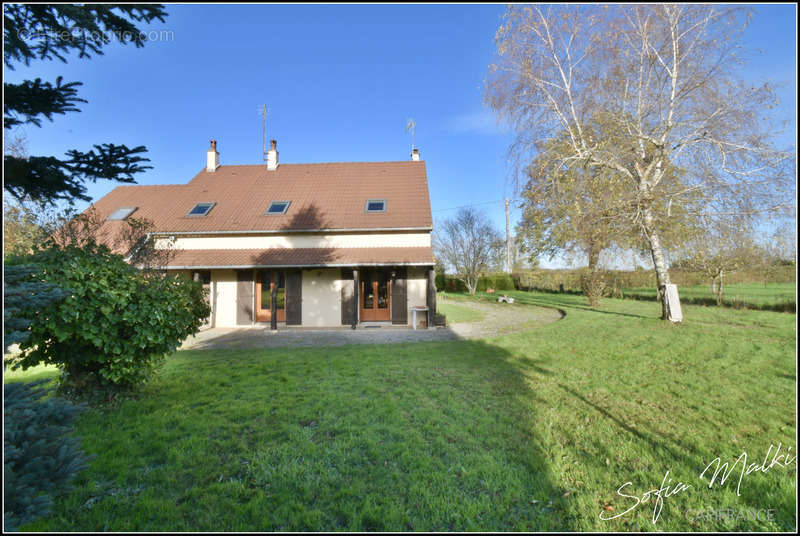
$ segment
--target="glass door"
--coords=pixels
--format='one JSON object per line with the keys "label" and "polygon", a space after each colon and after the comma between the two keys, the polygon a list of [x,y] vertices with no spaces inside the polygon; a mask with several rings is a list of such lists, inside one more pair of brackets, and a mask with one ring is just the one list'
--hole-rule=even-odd
{"label": "glass door", "polygon": [[271,308],[272,290],[277,284],[276,296],[277,322],[285,322],[285,279],[283,271],[265,270],[258,270],[256,274],[256,322],[271,322]]}
{"label": "glass door", "polygon": [[391,281],[388,272],[381,270],[361,270],[361,295],[360,304],[361,308],[360,315],[362,321],[391,321]]}

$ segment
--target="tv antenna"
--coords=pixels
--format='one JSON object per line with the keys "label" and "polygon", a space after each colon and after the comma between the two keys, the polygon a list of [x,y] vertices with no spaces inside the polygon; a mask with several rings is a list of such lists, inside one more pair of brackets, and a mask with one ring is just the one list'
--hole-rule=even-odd
{"label": "tv antenna", "polygon": [[411,132],[412,142],[411,146],[413,152],[414,148],[414,141],[416,126],[416,122],[413,118],[408,118],[406,121],[405,133]]}
{"label": "tv antenna", "polygon": [[267,117],[270,112],[270,110],[266,107],[266,103],[259,108],[258,113],[262,116],[263,120],[263,133],[262,156],[263,162],[267,162],[268,158],[267,147],[266,143],[267,135]]}

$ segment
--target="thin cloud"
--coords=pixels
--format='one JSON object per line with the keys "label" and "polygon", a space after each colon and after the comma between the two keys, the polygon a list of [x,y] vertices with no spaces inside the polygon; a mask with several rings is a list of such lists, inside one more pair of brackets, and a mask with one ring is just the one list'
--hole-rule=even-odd
{"label": "thin cloud", "polygon": [[498,122],[493,114],[488,110],[482,110],[480,111],[460,114],[452,117],[447,120],[446,125],[447,130],[453,133],[467,133],[485,135],[500,135],[504,133],[502,126]]}

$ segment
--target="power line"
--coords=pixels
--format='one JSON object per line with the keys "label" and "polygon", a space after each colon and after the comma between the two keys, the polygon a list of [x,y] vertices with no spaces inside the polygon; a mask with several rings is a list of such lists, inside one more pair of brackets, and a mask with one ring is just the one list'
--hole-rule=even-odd
{"label": "power line", "polygon": [[441,209],[434,210],[431,212],[440,212],[459,209],[461,208],[465,208],[483,205],[498,203],[503,203],[505,202],[504,198],[499,200],[489,201],[480,203],[476,203],[465,205],[460,206]]}

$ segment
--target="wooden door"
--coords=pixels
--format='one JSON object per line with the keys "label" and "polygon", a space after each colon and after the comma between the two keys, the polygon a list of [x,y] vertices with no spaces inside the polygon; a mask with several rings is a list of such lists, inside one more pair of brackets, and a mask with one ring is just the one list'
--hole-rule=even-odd
{"label": "wooden door", "polygon": [[381,270],[362,270],[361,284],[359,300],[361,321],[391,321],[391,281],[388,272]]}
{"label": "wooden door", "polygon": [[283,271],[265,270],[258,270],[256,273],[255,293],[256,317],[257,322],[271,322],[271,297],[273,288],[277,285],[276,297],[277,317],[277,322],[285,322],[285,304],[286,300],[285,289],[285,279]]}

